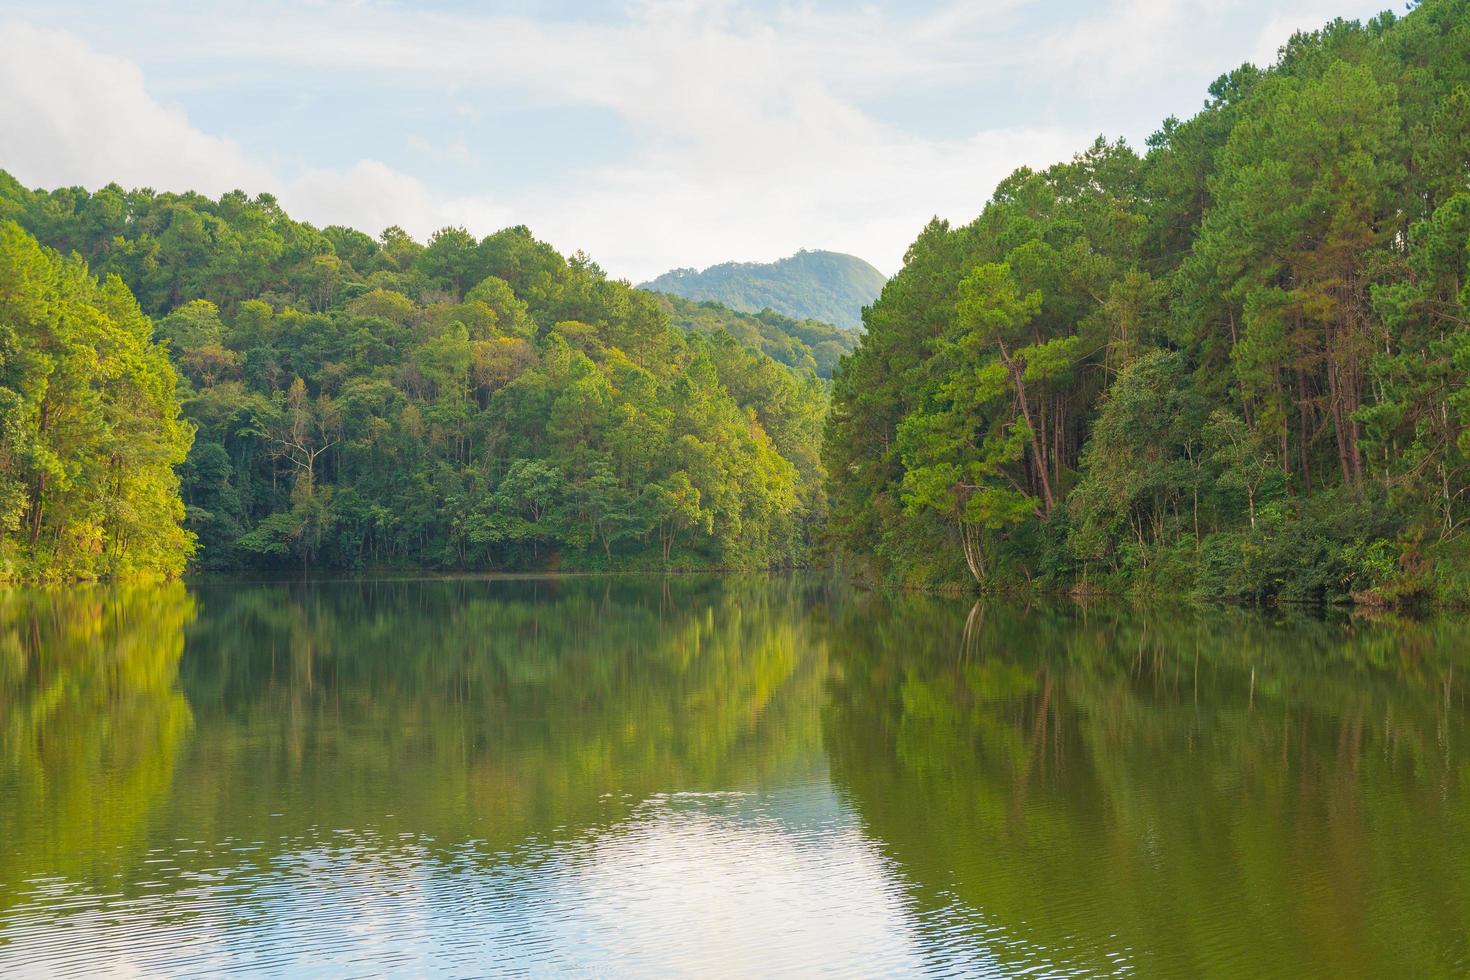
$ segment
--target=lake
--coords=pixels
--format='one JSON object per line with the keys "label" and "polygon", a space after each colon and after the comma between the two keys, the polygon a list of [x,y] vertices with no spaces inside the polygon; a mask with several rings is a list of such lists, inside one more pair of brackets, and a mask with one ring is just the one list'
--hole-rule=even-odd
{"label": "lake", "polygon": [[866,594],[803,578],[571,578],[178,585],[0,592],[0,975],[277,973],[302,974],[844,975],[1451,976],[1470,972],[1470,645],[1463,621],[1065,603],[1001,604]]}

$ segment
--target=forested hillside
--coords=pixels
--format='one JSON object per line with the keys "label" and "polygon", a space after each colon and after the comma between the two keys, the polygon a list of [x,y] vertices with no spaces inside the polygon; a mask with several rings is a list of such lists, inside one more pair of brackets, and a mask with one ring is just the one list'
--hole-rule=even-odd
{"label": "forested hillside", "polygon": [[658,300],[675,325],[686,331],[698,333],[728,333],[747,347],[760,350],[779,362],[794,368],[813,371],[821,377],[830,379],[841,357],[855,349],[860,339],[859,331],[839,328],[818,320],[797,320],[769,309],[753,314],[740,313],[713,301],[696,302],[673,294],[656,293]]}
{"label": "forested hillside", "polygon": [[[451,227],[422,245],[395,227],[378,236],[292,221],[269,196],[26,189],[0,171],[0,577],[82,577],[256,567],[331,568],[766,567],[804,561],[816,539],[865,577],[891,584],[1155,591],[1250,599],[1470,600],[1470,0],[1436,0],[1362,24],[1342,21],[1292,39],[1269,71],[1246,65],[1218,79],[1198,116],[1166,120],[1142,151],[1102,139],[1069,162],[1008,177],[972,224],[930,223],[867,312],[862,336],[799,316],[845,322],[883,278],[852,257],[811,251],[768,267],[733,265],[663,277],[656,289],[715,283],[706,303],[637,290],[513,227],[480,240]],[[839,362],[822,452],[828,375]]]}
{"label": "forested hillside", "polygon": [[[395,228],[376,239],[346,228],[316,229],[286,217],[270,196],[226,195],[219,199],[118,189],[29,191],[0,173],[0,212],[64,255],[75,253],[107,282],[90,288],[82,264],[40,252],[11,224],[23,261],[43,263],[77,298],[119,322],[148,377],[147,404],[110,388],[133,364],[88,363],[89,332],[59,339],[22,321],[1,337],[0,393],[31,363],[14,356],[15,343],[61,344],[80,364],[75,372],[43,362],[56,379],[42,396],[42,429],[100,402],[103,418],[74,466],[31,448],[30,434],[7,430],[0,445],[5,555],[24,555],[18,571],[60,576],[121,570],[145,547],[158,568],[176,572],[189,552],[169,506],[171,464],[179,462],[187,529],[198,537],[197,567],[391,567],[477,569],[613,566],[767,567],[800,561],[825,508],[818,453],[827,387],[813,373],[792,371],[720,331],[689,335],[675,328],[656,298],[609,279],[583,255],[566,259],[519,227],[481,239],[447,228],[422,246]],[[51,564],[58,552],[35,549],[64,518],[53,501],[87,511],[75,546],[86,568]],[[72,315],[45,298],[35,319],[110,336],[116,331],[100,316]],[[174,540],[151,543],[110,531],[108,506]],[[158,494],[154,512],[116,502],[117,488]],[[128,416],[110,421],[110,407],[148,412],[164,427],[151,435]],[[25,304],[29,280],[6,275],[0,303]],[[195,438],[169,413],[175,386],[165,347],[178,371],[177,396]],[[130,480],[126,467],[134,454],[163,469]],[[41,535],[36,474],[49,471]],[[161,345],[150,347],[148,314]]]}
{"label": "forested hillside", "polygon": [[693,269],[675,269],[639,287],[646,290],[669,293],[698,301],[714,301],[739,312],[756,313],[769,309],[797,320],[816,320],[846,328],[860,327],[862,310],[880,293],[886,278],[875,268],[856,256],[824,251],[804,251],[772,263],[723,263],[701,271]]}
{"label": "forested hillside", "polygon": [[919,586],[973,580],[987,586],[1030,581],[1054,587],[1125,588],[1236,597],[1401,599],[1470,597],[1470,287],[1470,5],[1463,0],[1427,0],[1401,18],[1386,13],[1366,24],[1339,21],[1291,40],[1268,72],[1246,65],[1218,79],[1197,117],[1166,120],[1142,152],[1102,140],[1075,159],[1039,172],[1021,169],[1001,184],[977,221],[960,228],[936,220],[914,241],[904,267],[866,316],[867,335],[839,370],[824,455],[831,474],[832,536],[840,555],[876,579]]}
{"label": "forested hillside", "polygon": [[0,581],[12,578],[90,578],[109,575],[169,575],[181,572],[192,550],[192,538],[179,526],[184,514],[175,467],[183,462],[190,445],[190,427],[180,420],[175,375],[164,348],[152,341],[150,323],[119,278],[93,279],[84,264],[44,249],[14,222],[0,220]]}

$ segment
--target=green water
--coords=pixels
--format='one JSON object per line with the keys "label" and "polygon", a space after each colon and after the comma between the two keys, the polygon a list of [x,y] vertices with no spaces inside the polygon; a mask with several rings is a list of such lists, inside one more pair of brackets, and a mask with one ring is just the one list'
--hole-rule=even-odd
{"label": "green water", "polygon": [[1452,976],[1470,972],[1470,809],[1467,805],[1468,636],[1464,624],[1058,604],[1028,607],[856,594],[811,580],[587,579],[222,585],[0,593],[0,974],[545,975],[849,975]]}

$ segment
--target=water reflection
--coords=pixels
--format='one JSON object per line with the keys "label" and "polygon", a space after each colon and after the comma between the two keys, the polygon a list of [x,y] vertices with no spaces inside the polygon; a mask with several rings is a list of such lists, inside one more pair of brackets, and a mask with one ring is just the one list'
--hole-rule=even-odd
{"label": "water reflection", "polygon": [[44,875],[62,876],[104,891],[139,860],[154,809],[173,781],[177,757],[192,723],[189,703],[175,685],[185,626],[193,615],[194,604],[181,585],[156,588],[87,588],[50,592],[0,592],[0,842],[0,914],[14,899],[13,883]]}
{"label": "water reflection", "polygon": [[824,672],[824,649],[811,633],[803,590],[751,582],[570,581],[377,583],[266,587],[225,595],[205,591],[182,680],[203,730],[187,796],[279,812],[283,831],[314,824],[348,828],[390,818],[443,842],[476,838],[505,849],[545,832],[617,820],[655,791],[743,788],[776,778],[795,778],[821,764],[816,704]]}
{"label": "water reflection", "polygon": [[956,648],[953,616],[922,601],[846,605],[833,626],[833,660],[840,664],[825,722],[834,779],[911,885],[914,913],[937,947],[974,940],[1001,951],[1006,968],[1095,973],[1125,969],[1153,975],[1456,975],[1465,972],[1470,880],[1463,785],[1465,694],[1454,682],[1459,626],[1333,622],[1232,611],[1140,615],[1119,610],[993,608],[965,647]]}
{"label": "water reflection", "polygon": [[0,605],[0,973],[118,972],[463,973],[573,971],[593,974],[809,972],[822,965],[857,974],[920,972],[1189,975],[1444,975],[1465,973],[1470,854],[1465,807],[1461,625],[1074,606],[976,606],[924,598],[880,599],[798,579],[571,580],[364,582],[6,593]]}

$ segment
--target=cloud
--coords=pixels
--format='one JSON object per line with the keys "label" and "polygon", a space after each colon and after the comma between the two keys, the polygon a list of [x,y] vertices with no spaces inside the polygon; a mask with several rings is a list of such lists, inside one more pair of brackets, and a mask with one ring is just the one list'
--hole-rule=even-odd
{"label": "cloud", "polygon": [[418,179],[398,172],[377,160],[362,160],[345,171],[312,169],[285,185],[278,192],[282,205],[293,217],[320,225],[349,224],[374,234],[391,225],[398,225],[419,238],[425,237],[444,223],[438,220],[438,210],[428,188]]}
{"label": "cloud", "polygon": [[[1066,156],[1080,143],[1075,135],[1041,130],[990,131],[958,142],[908,141],[878,131],[850,144],[812,144],[754,166],[691,178],[688,158],[679,154],[598,172],[573,197],[538,202],[539,231],[564,247],[582,247],[613,270],[636,270],[635,279],[679,264],[703,266],[730,259],[769,260],[817,245],[862,255],[889,273],[897,270],[903,252],[929,218],[937,215],[966,220],[978,212],[995,184],[1021,162],[1040,166]],[[678,251],[648,262],[648,242],[674,243]]]}
{"label": "cloud", "polygon": [[[853,251],[892,273],[908,244],[932,215],[968,221],[998,181],[1018,165],[1044,165],[1085,147],[1100,132],[1141,137],[1164,115],[1198,105],[1208,79],[1300,28],[1321,24],[1326,12],[1281,13],[1261,0],[1113,0],[1069,10],[1065,0],[950,0],[852,5],[810,0],[634,0],[600,20],[588,12],[555,21],[520,15],[436,10],[354,0],[225,2],[184,8],[171,4],[87,15],[56,0],[55,13],[34,16],[93,32],[93,47],[70,34],[14,24],[0,29],[0,164],[31,185],[124,183],[175,189],[274,191],[292,213],[318,223],[352,224],[370,232],[398,223],[420,237],[447,223],[485,234],[507,223],[524,223],[565,251],[583,248],[615,275],[644,279],[671,267],[779,257],[803,246]],[[229,94],[251,115],[282,92],[241,94],[242,80],[271,80],[310,101],[258,127],[248,149],[210,131],[241,133]],[[194,120],[155,99],[155,91],[216,96]],[[580,132],[590,115],[616,121],[617,142]],[[163,72],[156,89],[136,63],[96,50],[103,43]],[[376,116],[379,105],[397,105],[403,133]],[[554,148],[527,154],[560,126]],[[292,153],[307,155],[314,165],[291,170]],[[491,168],[509,146],[516,162]]]}
{"label": "cloud", "polygon": [[1116,94],[1176,69],[1180,59],[1188,56],[1187,34],[1200,26],[1200,17],[1209,17],[1209,10],[1185,0],[1123,0],[1100,8],[1095,14],[1063,27],[1043,42],[1042,58],[1052,70],[1089,79],[1088,94]]}
{"label": "cloud", "polygon": [[[286,180],[247,156],[235,142],[202,132],[191,124],[182,110],[160,104],[147,92],[142,71],[134,64],[93,50],[73,35],[20,23],[0,24],[0,88],[8,97],[0,101],[0,145],[6,148],[2,165],[24,184],[49,188],[76,185],[94,188],[110,183],[175,191],[194,190],[214,196],[236,189],[274,193],[292,216],[319,224],[349,223],[374,233],[396,223],[422,238],[443,225],[458,223],[455,214],[419,180],[369,158],[342,170],[311,169]],[[482,200],[474,206],[479,217],[491,221],[505,219]]]}
{"label": "cloud", "polygon": [[[908,242],[935,212],[962,218],[977,212],[994,183],[1020,162],[1044,164],[1083,142],[1079,134],[1040,130],[1001,130],[954,141],[924,140],[876,123],[835,93],[810,66],[790,70],[776,35],[762,28],[734,34],[726,20],[682,6],[674,17],[660,17],[643,31],[611,27],[626,50],[617,58],[595,58],[591,49],[611,42],[605,34],[578,27],[560,33],[526,21],[503,24],[496,70],[556,100],[602,104],[648,134],[635,156],[615,165],[586,168],[567,182],[506,193],[444,194],[374,158],[284,177],[246,155],[236,143],[197,130],[180,110],[155,101],[138,66],[97,51],[68,34],[12,23],[0,35],[0,84],[12,97],[0,105],[5,166],[27,185],[119,183],[216,194],[234,188],[275,193],[290,213],[318,224],[348,223],[373,233],[397,223],[421,238],[442,225],[462,223],[481,235],[509,223],[526,223],[565,250],[585,249],[615,274],[648,278],[671,266],[778,257],[805,246],[852,250],[894,272]],[[324,58],[423,67],[427,40],[409,31],[391,33],[370,23]],[[296,31],[281,31],[268,45],[294,52]],[[251,50],[267,41],[245,34],[235,40]]]}
{"label": "cloud", "polygon": [[73,35],[12,22],[0,25],[0,140],[6,158],[0,163],[24,183],[51,187],[76,184],[93,187],[115,181],[131,186],[192,187],[211,194],[267,181],[267,172],[249,162],[236,144],[193,129],[182,111],[158,104],[146,93],[142,70],[129,62],[94,51]]}

